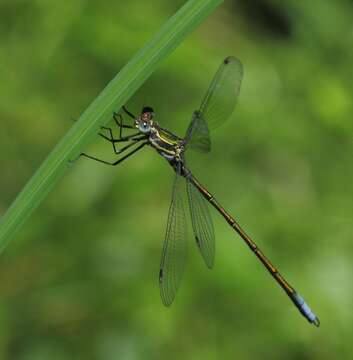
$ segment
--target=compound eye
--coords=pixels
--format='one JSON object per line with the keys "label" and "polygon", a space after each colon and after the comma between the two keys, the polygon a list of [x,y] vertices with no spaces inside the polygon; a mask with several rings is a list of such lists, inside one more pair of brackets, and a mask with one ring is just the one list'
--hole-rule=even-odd
{"label": "compound eye", "polygon": [[143,132],[149,132],[150,130],[150,124],[147,122],[145,121],[144,120],[140,126],[140,130]]}

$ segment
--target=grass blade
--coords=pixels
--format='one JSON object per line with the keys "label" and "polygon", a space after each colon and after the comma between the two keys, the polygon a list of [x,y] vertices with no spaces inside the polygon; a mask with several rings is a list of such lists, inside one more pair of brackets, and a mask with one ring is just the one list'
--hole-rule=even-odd
{"label": "grass blade", "polygon": [[50,190],[64,174],[69,165],[68,160],[74,159],[91,140],[95,137],[100,126],[105,124],[110,120],[112,113],[123,105],[145,81],[158,66],[182,41],[192,31],[220,4],[223,0],[189,0],[178,12],[167,21],[150,41],[133,57],[83,113],[78,120],[48,156],[40,167],[29,181],[3,216],[0,223],[0,252],[4,249],[11,238],[33,211],[45,197]]}

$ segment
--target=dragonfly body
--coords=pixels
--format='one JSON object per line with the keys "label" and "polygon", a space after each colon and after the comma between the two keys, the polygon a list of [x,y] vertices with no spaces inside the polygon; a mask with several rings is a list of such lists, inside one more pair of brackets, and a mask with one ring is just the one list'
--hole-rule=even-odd
{"label": "dragonfly body", "polygon": [[[215,243],[213,224],[208,208],[208,204],[212,205],[227,222],[239,235],[289,297],[299,310],[310,323],[319,326],[319,320],[309,307],[304,300],[284,278],[268,259],[255,243],[245,232],[236,221],[219,203],[215,198],[195,177],[187,166],[186,159],[188,148],[207,153],[211,148],[209,131],[223,123],[233,111],[240,88],[243,72],[241,62],[233,57],[229,57],[224,60],[213,79],[199,110],[194,112],[191,122],[183,139],[165,129],[161,128],[154,119],[154,110],[150,107],[144,107],[139,116],[135,116],[125,108],[122,109],[134,120],[134,125],[125,125],[114,117],[120,129],[120,139],[114,139],[110,128],[104,128],[109,130],[111,137],[99,134],[113,143],[115,153],[119,154],[138,143],[138,146],[115,162],[111,163],[86,154],[81,154],[93,159],[111,165],[116,165],[139,150],[146,145],[151,146],[164,158],[168,161],[175,171],[175,177],[171,204],[169,211],[166,234],[163,249],[159,275],[160,290],[163,303],[167,306],[171,305],[179,287],[185,265],[186,253],[186,225],[183,195],[185,184],[194,235],[197,245],[207,267],[212,268],[214,263]],[[122,128],[138,129],[138,133],[123,137]],[[115,143],[128,142],[120,151],[115,148]]]}
{"label": "dragonfly body", "polygon": [[[298,308],[301,313],[307,318],[309,322],[313,323],[319,327],[319,320],[303,299],[282,276],[253,241],[245,232],[236,221],[219,203],[215,198],[193,175],[190,170],[186,167],[184,162],[185,140],[180,138],[169,131],[161,129],[156,121],[151,121],[151,130],[149,138],[150,145],[156,149],[171,165],[177,173],[195,186],[200,193],[224,218],[228,223],[243,239],[249,247],[263,264],[269,272],[272,275]],[[163,281],[163,270],[161,267],[160,276],[160,281]]]}

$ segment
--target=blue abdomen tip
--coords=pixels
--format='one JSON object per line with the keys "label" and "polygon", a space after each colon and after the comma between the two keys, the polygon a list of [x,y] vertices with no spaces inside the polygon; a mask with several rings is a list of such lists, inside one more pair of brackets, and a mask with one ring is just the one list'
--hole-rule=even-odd
{"label": "blue abdomen tip", "polygon": [[320,323],[319,319],[313,312],[304,300],[298,293],[294,293],[291,298],[302,314],[306,317],[309,322],[314,324],[315,326],[319,327]]}

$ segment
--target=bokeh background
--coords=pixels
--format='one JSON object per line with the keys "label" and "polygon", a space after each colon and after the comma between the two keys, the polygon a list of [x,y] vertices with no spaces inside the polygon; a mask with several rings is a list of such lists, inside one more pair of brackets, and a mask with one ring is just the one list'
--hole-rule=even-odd
{"label": "bokeh background", "polygon": [[[195,174],[237,219],[320,317],[322,324],[319,330],[305,320],[239,238],[213,210],[217,244],[215,268],[211,271],[205,268],[190,233],[189,262],[181,288],[172,308],[165,308],[159,299],[158,272],[173,177],[168,164],[149,148],[115,169],[83,159],[77,162],[34,213],[0,258],[0,359],[32,360],[83,359],[352,359],[353,317],[353,229],[353,158],[353,1],[227,0],[163,64],[126,105],[135,113],[148,104],[156,109],[158,122],[180,135],[184,134],[193,110],[197,108],[213,74],[224,57],[234,54],[244,63],[245,74],[238,106],[230,121],[212,134],[214,152],[205,156],[191,156],[190,162]],[[11,202],[50,151],[80,114],[127,61],[184,2],[157,0],[48,2],[43,0],[0,2],[0,213],[4,213]],[[112,159],[110,145],[98,138],[86,152]]]}

